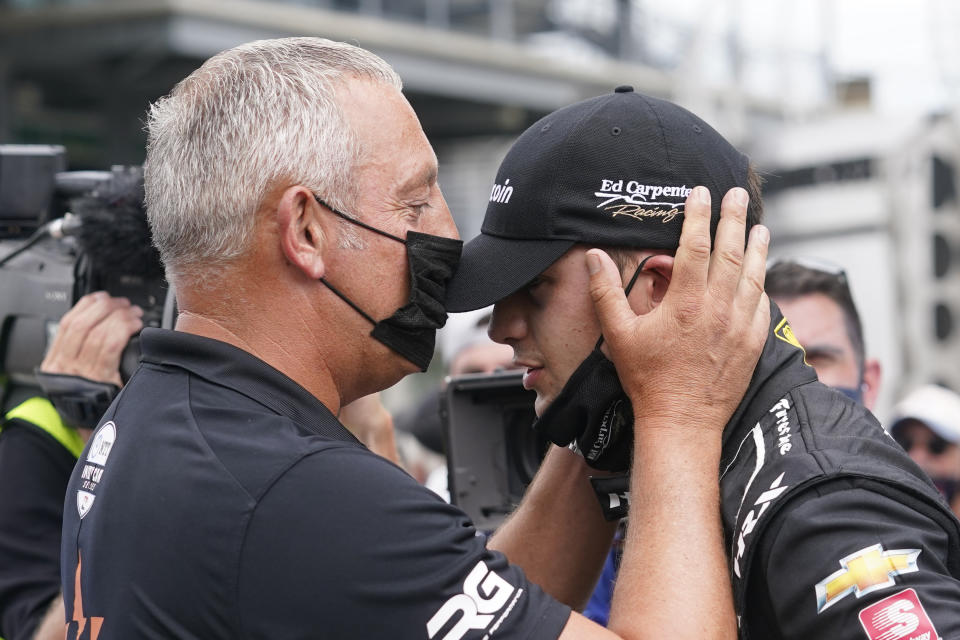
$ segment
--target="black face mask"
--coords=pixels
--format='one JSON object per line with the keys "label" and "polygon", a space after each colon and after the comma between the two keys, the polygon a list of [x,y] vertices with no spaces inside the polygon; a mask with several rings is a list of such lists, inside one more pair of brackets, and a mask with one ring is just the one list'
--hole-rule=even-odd
{"label": "black face mask", "polygon": [[[633,419],[632,404],[622,388],[614,364],[599,350],[604,340],[601,336],[590,354],[572,374],[558,395],[532,426],[558,446],[566,446],[573,442],[575,447],[593,468],[611,471],[623,471],[629,468],[632,453]],[[648,256],[638,266],[625,291],[627,296],[647,261],[652,256]]]}
{"label": "black face mask", "polygon": [[319,280],[345,302],[373,325],[371,336],[414,364],[422,371],[426,371],[434,353],[436,331],[446,323],[447,315],[444,306],[446,284],[452,276],[459,262],[463,241],[408,230],[406,240],[349,217],[316,197],[319,203],[340,217],[351,223],[406,245],[410,277],[410,296],[408,302],[384,320],[376,321],[323,278]]}
{"label": "black face mask", "polygon": [[859,404],[863,405],[863,393],[861,387],[853,388],[834,386],[833,388],[854,401]]}

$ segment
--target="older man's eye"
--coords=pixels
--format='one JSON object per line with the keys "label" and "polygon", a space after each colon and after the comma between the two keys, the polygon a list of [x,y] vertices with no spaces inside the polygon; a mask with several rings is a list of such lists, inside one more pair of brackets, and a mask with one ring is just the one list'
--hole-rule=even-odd
{"label": "older man's eye", "polygon": [[408,205],[409,209],[414,212],[414,213],[418,218],[422,216],[431,206],[429,202],[424,202],[420,203],[415,203]]}

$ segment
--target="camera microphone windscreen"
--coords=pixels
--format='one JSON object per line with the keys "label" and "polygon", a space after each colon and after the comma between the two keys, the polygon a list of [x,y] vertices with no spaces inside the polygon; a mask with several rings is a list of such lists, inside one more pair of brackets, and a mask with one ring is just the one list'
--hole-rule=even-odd
{"label": "camera microphone windscreen", "polygon": [[75,236],[81,249],[91,261],[94,269],[100,273],[124,273],[145,278],[163,278],[163,268],[158,252],[152,244],[150,231],[143,203],[143,184],[142,169],[131,167],[114,169],[112,177],[99,185],[89,194],[71,200],[71,211],[80,223],[71,235]]}

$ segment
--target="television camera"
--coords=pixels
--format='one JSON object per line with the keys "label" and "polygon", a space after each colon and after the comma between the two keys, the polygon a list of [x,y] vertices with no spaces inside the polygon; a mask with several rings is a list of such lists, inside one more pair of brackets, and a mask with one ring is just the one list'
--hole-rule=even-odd
{"label": "television camera", "polygon": [[478,529],[490,531],[496,529],[519,502],[541,463],[549,444],[548,440],[533,429],[535,392],[522,388],[522,372],[509,371],[490,374],[466,374],[449,378],[441,406],[441,418],[447,453],[448,480],[451,502],[459,506],[471,519]]}
{"label": "television camera", "polygon": [[[86,293],[105,289],[110,295],[126,297],[144,310],[144,326],[172,326],[173,298],[165,280],[162,265],[152,244],[143,205],[142,172],[139,167],[115,167],[110,171],[66,171],[65,147],[54,145],[0,145],[0,361],[5,379],[4,410],[18,402],[17,391],[38,386],[36,373],[63,315]],[[137,367],[139,358],[139,338],[135,336],[128,344],[121,360],[121,377],[125,382]]]}

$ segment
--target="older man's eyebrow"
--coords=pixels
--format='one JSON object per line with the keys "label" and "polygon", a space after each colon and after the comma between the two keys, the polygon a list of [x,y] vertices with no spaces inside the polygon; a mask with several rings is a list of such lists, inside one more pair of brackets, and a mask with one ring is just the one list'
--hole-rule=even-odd
{"label": "older man's eyebrow", "polygon": [[402,183],[402,191],[410,191],[430,186],[434,184],[438,177],[438,169],[437,165],[433,165],[415,173]]}

